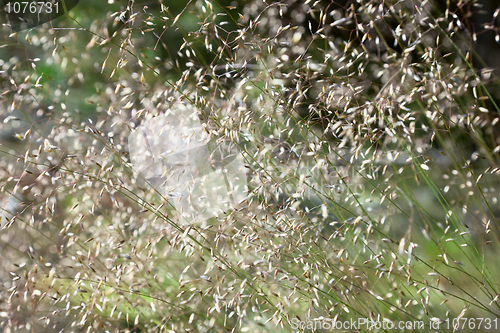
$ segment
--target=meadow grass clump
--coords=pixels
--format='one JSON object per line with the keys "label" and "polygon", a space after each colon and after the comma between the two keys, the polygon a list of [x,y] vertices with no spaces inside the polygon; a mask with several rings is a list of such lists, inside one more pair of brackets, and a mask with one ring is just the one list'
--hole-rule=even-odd
{"label": "meadow grass clump", "polygon": [[[0,328],[6,332],[42,331],[101,332],[209,332],[326,331],[356,322],[355,331],[394,331],[400,323],[418,332],[497,329],[499,313],[497,252],[500,245],[498,212],[500,134],[496,70],[484,63],[475,49],[480,24],[471,20],[481,8],[477,1],[450,2],[445,6],[436,1],[284,1],[280,2],[200,1],[174,2],[111,1],[80,3],[62,18],[28,30],[13,32],[4,25],[0,51],[1,80],[0,109],[2,123],[0,168],[2,213],[0,272]],[[497,36],[496,10],[481,31]]]}

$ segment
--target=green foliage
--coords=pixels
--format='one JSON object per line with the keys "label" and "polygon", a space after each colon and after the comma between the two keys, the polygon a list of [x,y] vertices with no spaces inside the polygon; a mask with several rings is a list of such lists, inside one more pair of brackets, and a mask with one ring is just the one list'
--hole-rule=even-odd
{"label": "green foliage", "polygon": [[[0,113],[3,123],[0,150],[0,199],[2,203],[0,325],[4,331],[145,332],[214,332],[321,331],[329,328],[309,324],[355,320],[423,321],[424,326],[413,331],[445,330],[457,318],[499,318],[497,253],[500,245],[498,198],[499,189],[498,80],[493,69],[483,66],[474,50],[475,32],[469,19],[478,6],[474,0],[442,5],[433,1],[281,1],[108,1],[82,1],[63,17],[39,27],[14,34],[4,25],[0,48]],[[197,177],[213,182],[214,195],[204,199],[211,205],[229,203],[210,218],[188,220],[167,184],[174,171],[197,164],[202,158],[214,171]],[[162,154],[144,157],[163,161],[140,169],[129,140],[140,129],[159,139]],[[195,156],[186,165],[171,159],[179,145],[172,138],[183,136],[183,144],[198,140],[210,148],[210,158]],[[219,174],[213,156],[224,144],[239,148],[236,161],[243,166],[244,177],[238,178],[228,164]],[[201,124],[192,134],[171,130],[168,137],[154,129],[163,119],[185,121],[194,114]],[[183,198],[196,207],[194,179]],[[240,191],[245,195],[242,201],[233,200]],[[224,187],[235,190],[218,197]],[[498,31],[492,23],[486,29]]]}

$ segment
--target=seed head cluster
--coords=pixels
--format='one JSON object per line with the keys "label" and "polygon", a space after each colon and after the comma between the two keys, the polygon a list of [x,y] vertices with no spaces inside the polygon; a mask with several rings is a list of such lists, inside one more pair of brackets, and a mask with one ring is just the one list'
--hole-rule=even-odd
{"label": "seed head cluster", "polygon": [[108,1],[97,8],[81,2],[63,18],[14,34],[6,24],[2,29],[0,53],[0,249],[0,330],[7,332],[217,332],[320,331],[321,326],[309,327],[310,322],[359,320],[423,321],[426,333],[436,321],[443,330],[466,318],[490,318],[492,324],[500,316],[497,253],[500,244],[498,203],[500,156],[498,69],[484,62],[476,51],[482,35],[491,34],[491,44],[498,42],[498,9],[489,15],[487,24],[473,21],[483,10],[480,1],[291,1],[198,1],[178,2]]}

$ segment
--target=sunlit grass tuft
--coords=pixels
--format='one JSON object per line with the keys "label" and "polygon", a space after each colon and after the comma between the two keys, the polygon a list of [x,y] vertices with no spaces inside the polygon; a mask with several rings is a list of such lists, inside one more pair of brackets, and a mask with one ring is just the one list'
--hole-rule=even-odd
{"label": "sunlit grass tuft", "polygon": [[109,2],[91,21],[80,16],[93,11],[81,3],[52,29],[47,26],[3,37],[0,50],[2,91],[0,109],[3,121],[0,168],[2,213],[1,250],[0,326],[4,331],[203,332],[322,331],[327,326],[308,327],[311,322],[331,323],[362,320],[423,323],[414,331],[450,330],[459,318],[486,318],[495,326],[500,312],[497,255],[499,243],[498,198],[499,154],[497,77],[491,68],[478,69],[473,32],[463,11],[475,9],[472,1],[444,9],[430,1],[371,1],[347,5],[301,2],[231,4],[202,1],[167,6],[154,2],[149,4]]}

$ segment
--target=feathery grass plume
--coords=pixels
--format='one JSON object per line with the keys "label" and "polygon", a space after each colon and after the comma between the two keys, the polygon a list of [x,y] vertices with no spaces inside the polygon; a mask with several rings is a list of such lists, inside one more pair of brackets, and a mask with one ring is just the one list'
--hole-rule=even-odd
{"label": "feathery grass plume", "polygon": [[381,331],[394,331],[400,323],[416,332],[495,329],[500,313],[497,255],[500,244],[498,210],[500,148],[498,70],[485,49],[495,54],[499,11],[482,1],[256,1],[81,1],[62,18],[16,33],[4,25],[0,39],[0,200],[4,217],[0,234],[0,330],[7,332],[73,331],[78,332],[295,332],[340,329],[367,332],[383,324]]}

